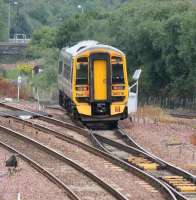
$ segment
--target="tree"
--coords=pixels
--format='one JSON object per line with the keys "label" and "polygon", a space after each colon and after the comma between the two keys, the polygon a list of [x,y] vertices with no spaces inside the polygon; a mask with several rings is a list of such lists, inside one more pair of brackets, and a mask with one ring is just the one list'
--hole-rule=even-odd
{"label": "tree", "polygon": [[[196,37],[196,6],[190,0],[175,0],[171,1],[167,0],[150,0],[152,1],[140,0],[125,1],[120,5],[116,0],[98,1],[93,1],[85,0],[82,5],[85,7],[85,12],[72,15],[77,12],[75,9],[78,4],[78,0],[73,0],[69,7],[70,10],[74,10],[73,14],[68,14],[62,18],[63,22],[55,29],[49,27],[34,31],[33,37],[32,46],[40,51],[47,49],[56,47],[60,48],[72,45],[77,42],[83,40],[91,39],[112,45],[122,50],[126,53],[128,62],[128,70],[130,75],[137,68],[142,68],[143,71],[141,83],[142,88],[141,92],[143,96],[166,96],[187,98],[192,97],[196,94],[196,75],[196,49],[195,45]],[[96,5],[97,10],[94,10],[92,5]],[[102,3],[105,8],[99,9]],[[51,23],[48,17],[48,23]],[[106,8],[110,9],[109,12]]]}
{"label": "tree", "polygon": [[6,13],[6,5],[3,0],[0,0],[0,41],[3,41],[7,39],[7,35],[8,35],[7,33],[8,31]]}

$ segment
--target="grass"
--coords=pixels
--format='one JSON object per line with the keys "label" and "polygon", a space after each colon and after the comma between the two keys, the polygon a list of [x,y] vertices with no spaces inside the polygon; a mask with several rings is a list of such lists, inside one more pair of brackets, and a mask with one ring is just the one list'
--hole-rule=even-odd
{"label": "grass", "polygon": [[14,69],[6,70],[5,78],[11,80],[16,80],[18,76],[18,71],[15,67]]}
{"label": "grass", "polygon": [[179,119],[176,119],[171,116],[168,114],[167,114],[166,110],[163,110],[162,108],[154,106],[142,106],[144,107],[139,107],[138,112],[137,111],[136,116],[143,119],[147,119],[153,121],[155,122],[153,123],[159,123],[157,122],[166,123],[179,123]]}

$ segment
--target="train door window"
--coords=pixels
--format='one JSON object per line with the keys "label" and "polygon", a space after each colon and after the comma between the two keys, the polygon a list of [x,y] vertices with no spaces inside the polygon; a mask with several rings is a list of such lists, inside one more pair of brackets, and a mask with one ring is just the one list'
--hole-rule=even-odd
{"label": "train door window", "polygon": [[62,74],[63,68],[63,61],[60,60],[59,63],[59,74]]}
{"label": "train door window", "polygon": [[76,84],[79,85],[87,85],[88,83],[88,64],[86,63],[79,63],[77,64],[76,73]]}
{"label": "train door window", "polygon": [[123,68],[123,64],[115,63],[117,64],[112,64],[112,84],[124,84],[124,79]]}

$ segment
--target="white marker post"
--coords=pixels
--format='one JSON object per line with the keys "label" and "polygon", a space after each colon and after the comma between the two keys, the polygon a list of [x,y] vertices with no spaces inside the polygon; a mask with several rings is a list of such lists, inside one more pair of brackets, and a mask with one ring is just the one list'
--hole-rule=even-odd
{"label": "white marker post", "polygon": [[140,69],[138,69],[134,72],[133,79],[134,80],[136,81],[136,100],[137,98],[136,102],[137,107],[138,105],[138,100],[139,86],[139,80],[142,70]]}
{"label": "white marker post", "polygon": [[19,192],[17,195],[17,200],[21,200],[21,196]]}
{"label": "white marker post", "polygon": [[[137,112],[138,102],[138,93],[139,83],[139,79],[142,71],[143,70],[139,69],[135,71],[133,77],[132,77],[134,81],[136,81],[130,88],[129,86],[129,91],[128,106],[128,114],[135,113]],[[132,92],[132,89],[135,88],[136,86],[136,91],[134,92]]]}
{"label": "white marker post", "polygon": [[20,86],[22,81],[22,77],[20,76],[18,76],[18,85],[17,83],[18,89],[18,102],[20,99]]}

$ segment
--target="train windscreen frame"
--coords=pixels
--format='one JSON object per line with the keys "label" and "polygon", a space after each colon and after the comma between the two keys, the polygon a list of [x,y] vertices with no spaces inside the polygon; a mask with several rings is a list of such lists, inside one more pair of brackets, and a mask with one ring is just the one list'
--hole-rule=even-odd
{"label": "train windscreen frame", "polygon": [[117,64],[112,64],[112,84],[124,84],[124,77],[123,64],[115,63]]}
{"label": "train windscreen frame", "polygon": [[88,85],[88,64],[86,63],[78,63],[76,69],[76,85]]}

